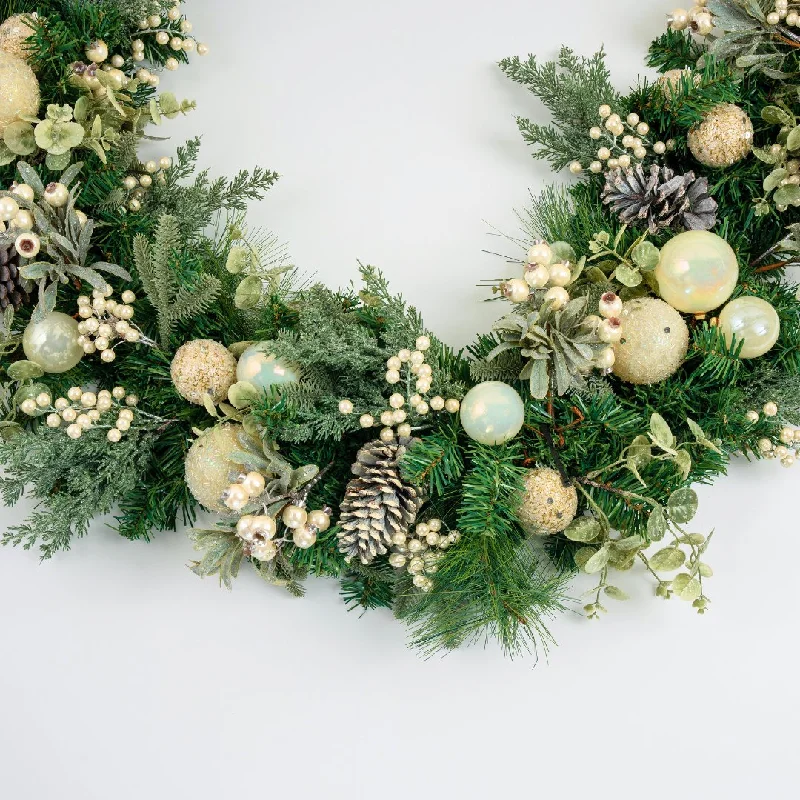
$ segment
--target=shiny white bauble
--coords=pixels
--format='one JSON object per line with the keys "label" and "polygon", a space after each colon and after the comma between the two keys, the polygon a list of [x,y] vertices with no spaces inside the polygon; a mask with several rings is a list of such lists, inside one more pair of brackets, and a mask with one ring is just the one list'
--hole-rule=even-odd
{"label": "shiny white bauble", "polygon": [[739,341],[744,341],[739,354],[740,358],[747,359],[762,356],[774,346],[780,334],[780,320],[777,313],[771,304],[760,298],[749,296],[735,298],[723,308],[719,316],[718,326],[730,346],[733,336]]}
{"label": "shiny white bauble", "polygon": [[48,373],[57,374],[66,372],[76,366],[84,354],[83,348],[79,342],[78,322],[66,314],[59,312],[51,312],[40,322],[31,321],[25,329],[23,337],[23,349],[28,360],[35,363]]}
{"label": "shiny white bauble", "polygon": [[237,380],[246,381],[266,391],[272,387],[284,384],[298,382],[298,376],[294,371],[270,353],[270,342],[260,342],[246,349],[239,359],[237,367]]}
{"label": "shiny white bauble", "polygon": [[489,381],[477,385],[468,392],[461,403],[461,422],[464,429],[471,438],[483,444],[496,445],[508,441],[518,434],[524,422],[524,404],[519,394],[511,385],[498,381]]}

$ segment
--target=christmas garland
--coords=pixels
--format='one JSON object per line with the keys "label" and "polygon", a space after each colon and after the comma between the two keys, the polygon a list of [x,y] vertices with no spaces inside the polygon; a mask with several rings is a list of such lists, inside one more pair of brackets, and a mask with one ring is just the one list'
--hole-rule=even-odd
{"label": "christmas garland", "polygon": [[245,562],[269,582],[300,596],[308,575],[335,577],[348,606],[392,609],[425,653],[492,636],[511,654],[548,642],[547,621],[566,606],[570,580],[578,570],[596,577],[584,611],[596,619],[627,582],[652,578],[657,596],[679,598],[703,614],[708,608],[708,536],[687,528],[698,507],[692,484],[713,482],[736,453],[792,465],[800,435],[800,304],[785,271],[800,260],[800,129],[795,78],[800,68],[800,4],[783,0],[712,0],[672,12],[665,33],[649,45],[648,64],[661,74],[620,95],[610,82],[602,51],[587,59],[563,47],[555,63],[508,58],[499,67],[542,100],[553,116],[548,126],[518,118],[521,134],[557,172],[567,167],[579,180],[543,190],[520,215],[522,234],[508,237],[507,278],[487,286],[507,311],[464,352],[455,352],[435,337],[373,267],[362,266],[360,286],[335,290],[303,279],[274,237],[246,228],[244,207],[274,184],[277,174],[259,168],[226,181],[197,170],[198,140],[187,142],[174,158],[140,161],[140,141],[194,105],[158,88],[160,75],[205,52],[178,4],[143,0],[0,0],[0,188],[0,457],[3,501],[12,505],[26,492],[37,501],[29,520],[4,531],[2,542],[52,555],[86,533],[93,517],[114,511],[119,535],[139,540],[193,521],[198,504],[217,516],[212,524],[189,533],[199,556],[190,568],[229,587]]}

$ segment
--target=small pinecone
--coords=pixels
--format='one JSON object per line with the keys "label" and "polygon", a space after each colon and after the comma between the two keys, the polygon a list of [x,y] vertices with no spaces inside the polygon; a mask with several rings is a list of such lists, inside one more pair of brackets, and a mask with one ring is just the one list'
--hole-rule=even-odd
{"label": "small pinecone", "polygon": [[0,245],[0,311],[5,310],[10,304],[16,309],[29,300],[29,295],[26,289],[26,283],[19,273],[19,264],[20,258],[13,245],[6,247]]}
{"label": "small pinecone", "polygon": [[624,223],[646,222],[651,234],[667,228],[682,226],[687,230],[710,230],[716,223],[717,202],[709,195],[707,177],[696,178],[693,172],[677,176],[672,169],[652,164],[647,174],[641,164],[634,168],[610,170],[606,176],[606,183],[602,194],[604,203],[609,205]]}
{"label": "small pinecone", "polygon": [[358,452],[352,471],[357,477],[349,482],[341,505],[339,543],[339,549],[348,562],[357,556],[363,564],[370,564],[376,556],[387,554],[392,544],[392,538],[399,533],[406,534],[414,523],[423,499],[416,489],[402,480],[399,470],[399,462],[414,439],[406,438],[388,443],[377,440],[365,444]]}

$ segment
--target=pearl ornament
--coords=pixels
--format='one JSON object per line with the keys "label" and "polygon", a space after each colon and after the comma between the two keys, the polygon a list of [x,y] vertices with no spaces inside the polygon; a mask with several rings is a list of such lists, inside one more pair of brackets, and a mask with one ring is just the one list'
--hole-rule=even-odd
{"label": "pearl ornament", "polygon": [[296,372],[270,352],[270,342],[260,342],[246,349],[240,357],[236,369],[236,380],[249,382],[260,389],[266,391],[285,384],[297,382],[299,378]]}
{"label": "pearl ornament", "polygon": [[549,268],[549,282],[554,286],[565,287],[571,280],[572,274],[569,266],[564,263],[554,263]]}
{"label": "pearl ornament", "polygon": [[402,423],[397,428],[397,435],[402,438],[407,438],[411,436],[412,429],[410,424],[406,423]]}
{"label": "pearl ornament", "polygon": [[456,413],[460,410],[461,403],[459,400],[451,398],[446,400],[445,405],[445,410],[449,413]]}
{"label": "pearl ornament", "polygon": [[780,334],[780,320],[773,306],[765,300],[750,296],[743,296],[730,301],[722,310],[719,316],[718,327],[730,345],[735,335],[736,341],[742,343],[739,357],[743,359],[755,358],[763,355],[775,345]]}
{"label": "pearl ornament", "polygon": [[319,533],[328,529],[330,525],[330,518],[329,514],[321,510],[313,510],[308,515],[308,525],[318,529]]}
{"label": "pearl ornament", "polygon": [[533,288],[542,288],[547,285],[550,279],[550,272],[548,268],[542,264],[537,264],[525,270],[524,278],[527,284]]}
{"label": "pearl ornament", "polygon": [[763,409],[762,409],[765,416],[769,417],[773,417],[777,416],[778,412],[778,405],[774,402],[771,401],[764,404]]}
{"label": "pearl ornament", "polygon": [[569,300],[569,294],[562,286],[554,286],[545,293],[544,300],[552,303],[554,309],[559,310],[565,307]]}
{"label": "pearl ornament", "polygon": [[362,428],[371,428],[374,424],[374,418],[369,414],[364,414],[359,418],[359,422]]}
{"label": "pearl ornament", "polygon": [[599,312],[604,318],[618,318],[622,311],[623,307],[623,301],[619,296],[612,292],[607,292],[602,295],[598,304]]}
{"label": "pearl ornament", "polygon": [[757,423],[759,421],[760,417],[759,413],[754,410],[749,410],[745,416],[748,421],[753,424]]}
{"label": "pearl ornament", "polygon": [[69,438],[76,440],[80,438],[83,432],[83,428],[79,425],[74,423],[67,426],[66,432]]}
{"label": "pearl ornament", "polygon": [[400,380],[400,374],[398,370],[392,369],[388,369],[385,375],[385,379],[387,383],[392,384],[397,384]]}
{"label": "pearl ornament", "polygon": [[444,409],[445,403],[444,397],[436,396],[431,399],[429,404],[432,409],[436,411],[440,411]]}
{"label": "pearl ornament", "polygon": [[552,250],[546,242],[536,242],[529,248],[527,256],[527,262],[530,264],[540,264],[545,266],[549,265],[552,259]]}
{"label": "pearl ornament", "polygon": [[501,283],[501,289],[504,296],[513,303],[524,303],[528,298],[531,290],[525,280],[519,278],[515,278]]}
{"label": "pearl ornament", "polygon": [[45,202],[52,207],[57,208],[63,207],[69,201],[69,191],[64,184],[57,182],[52,182],[45,187],[44,198]]}
{"label": "pearl ornament", "polygon": [[394,430],[389,427],[385,427],[380,431],[379,438],[385,443],[389,443],[393,441],[395,437]]}
{"label": "pearl ornament", "polygon": [[64,373],[75,367],[84,355],[83,348],[79,341],[78,322],[66,314],[54,311],[47,315],[39,322],[31,321],[25,329],[23,336],[23,349],[27,359],[37,364],[47,373],[56,374]]}
{"label": "pearl ornament", "polygon": [[339,402],[338,407],[340,413],[344,415],[348,415],[353,413],[354,407],[351,401],[347,399],[344,399]]}
{"label": "pearl ornament", "polygon": [[497,381],[487,381],[479,384],[471,389],[464,398],[461,404],[461,423],[468,436],[481,444],[496,445],[514,438],[520,431],[524,422],[524,403],[514,388],[505,383]]}

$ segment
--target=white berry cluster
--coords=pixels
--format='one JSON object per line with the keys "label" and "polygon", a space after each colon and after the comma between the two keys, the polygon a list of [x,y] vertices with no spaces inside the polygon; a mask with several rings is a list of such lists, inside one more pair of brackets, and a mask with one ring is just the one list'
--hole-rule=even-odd
{"label": "white berry cluster", "polygon": [[[665,142],[659,141],[651,142],[649,125],[640,119],[639,114],[631,113],[623,120],[618,113],[614,113],[610,105],[604,104],[599,107],[598,112],[603,126],[593,126],[589,131],[590,138],[601,145],[596,154],[598,158],[588,165],[589,172],[597,174],[607,169],[626,169],[648,157],[650,148],[657,155],[662,155],[675,144],[671,141]],[[570,172],[577,175],[583,172],[584,166],[581,162],[576,160],[569,165]]]}
{"label": "white berry cluster", "polygon": [[[245,555],[265,562],[272,561],[278,554],[282,545],[291,541],[288,537],[275,538],[278,531],[278,519],[265,511],[261,514],[242,516],[237,522],[236,533],[244,543]],[[291,542],[300,549],[308,549],[315,544],[319,533],[329,529],[331,508],[307,512],[304,507],[290,503],[283,508],[280,514],[280,519],[287,530],[292,532]],[[250,473],[243,479],[246,481],[256,474],[263,482],[263,477],[258,473]]]}
{"label": "white berry cluster", "polygon": [[131,290],[123,291],[121,303],[113,299],[113,288],[108,284],[104,290],[94,289],[92,298],[82,295],[78,297],[78,314],[81,318],[78,327],[79,336],[78,341],[86,354],[100,353],[101,360],[105,363],[112,363],[115,359],[114,342],[119,341],[134,343],[142,342],[151,343],[142,334],[141,330],[131,322],[134,315],[133,303],[137,298]]}
{"label": "white berry cluster", "polygon": [[[178,52],[190,53],[196,51],[198,55],[203,56],[208,53],[208,45],[198,42],[190,35],[193,29],[193,24],[187,19],[182,17],[180,7],[176,4],[166,13],[166,20],[156,13],[139,21],[138,28],[142,36],[152,36],[156,44],[162,46],[169,46],[173,51]],[[131,59],[135,62],[141,62],[146,59],[145,48],[145,43],[140,37],[132,41],[131,50]],[[177,70],[180,63],[176,57],[170,57],[165,62],[165,67],[171,71]]]}
{"label": "white berry cluster", "polygon": [[591,315],[586,318],[583,323],[594,331],[598,339],[610,346],[599,351],[594,357],[593,361],[596,368],[606,373],[610,372],[615,362],[616,357],[613,345],[621,342],[623,327],[620,317],[623,307],[623,300],[613,292],[607,292],[602,295],[598,304],[599,315]]}
{"label": "white berry cluster", "polygon": [[390,564],[397,569],[405,568],[413,577],[413,585],[426,592],[432,588],[433,582],[429,576],[438,571],[438,562],[447,548],[459,541],[460,535],[459,531],[442,532],[443,522],[439,519],[434,518],[417,524],[413,532],[407,535],[401,532],[394,536],[392,551],[388,559]]}
{"label": "white berry cluster", "polygon": [[[761,452],[766,459],[779,459],[782,465],[787,468],[795,465],[800,449],[800,429],[795,429],[787,426],[782,428],[780,435],[781,444],[776,446],[769,438],[760,439],[758,445]],[[770,401],[763,406],[762,411],[765,417],[776,417],[779,409],[776,402]],[[746,415],[747,420],[754,424],[758,422],[760,418],[759,412],[755,410],[749,410]]]}
{"label": "white berry cluster", "polygon": [[569,262],[553,262],[554,256],[551,247],[545,241],[535,241],[528,251],[525,266],[524,278],[512,278],[501,283],[500,290],[504,297],[514,304],[528,301],[532,289],[541,289],[550,286],[544,297],[544,301],[551,301],[557,309],[563,308],[570,299],[566,287],[572,281],[572,272]]}
{"label": "white berry cluster", "polygon": [[[33,188],[27,184],[14,182],[9,189],[0,196],[0,232],[16,233],[15,248],[23,258],[34,259],[41,250],[42,244],[40,237],[35,231],[35,219],[33,213],[25,206],[33,206],[35,195]],[[61,208],[69,202],[69,190],[63,183],[51,182],[44,188],[43,201],[53,208]],[[84,212],[74,209],[81,227],[87,222],[88,218]]]}
{"label": "white berry cluster", "polygon": [[144,171],[140,173],[127,175],[122,181],[122,186],[126,193],[126,207],[133,212],[139,211],[142,206],[142,200],[148,190],[152,187],[154,179],[163,186],[166,182],[166,171],[172,167],[172,159],[166,155],[157,160],[151,159],[143,164]]}
{"label": "white berry cluster", "polygon": [[[66,397],[59,397],[53,402],[50,393],[43,391],[34,398],[27,398],[20,405],[20,410],[31,417],[47,413],[46,422],[47,426],[54,429],[59,428],[66,424],[66,435],[73,439],[79,439],[84,432],[94,427],[107,429],[107,438],[109,442],[115,443],[120,441],[124,433],[130,430],[135,420],[134,408],[138,405],[138,398],[132,394],[128,394],[123,387],[115,387],[112,391],[102,390],[96,393],[74,385],[69,390]],[[115,412],[117,419],[113,426],[103,423],[105,415]],[[149,420],[161,422],[159,418],[137,411],[141,415],[146,416]]]}
{"label": "white berry cluster", "polygon": [[[708,36],[714,28],[713,16],[707,7],[707,0],[696,0],[695,5],[689,10],[682,8],[675,8],[668,16],[668,26],[675,31],[682,31],[688,29],[702,37]],[[778,4],[783,0],[777,0]]]}
{"label": "white berry cluster", "polygon": [[796,27],[800,26],[800,4],[796,3],[791,4],[794,7],[790,9],[790,0],[775,0],[773,11],[766,15],[766,23],[772,26],[778,25],[782,20],[788,27]]}
{"label": "white berry cluster", "polygon": [[[454,398],[445,399],[438,395],[426,400],[432,381],[432,367],[426,363],[425,352],[432,346],[429,337],[423,335],[416,338],[416,350],[403,349],[387,360],[385,378],[386,382],[393,386],[399,384],[405,378],[406,396],[398,391],[389,397],[389,408],[382,411],[377,415],[381,425],[380,439],[387,443],[393,441],[396,435],[402,438],[411,436],[412,426],[407,422],[408,414],[405,409],[406,403],[418,416],[426,416],[431,410],[455,413],[460,409],[460,401]],[[376,425],[375,415],[369,413],[363,413],[358,420],[363,428],[370,428]],[[348,398],[339,401],[339,412],[347,416],[355,411],[354,405]],[[415,378],[413,394],[410,386]]]}

